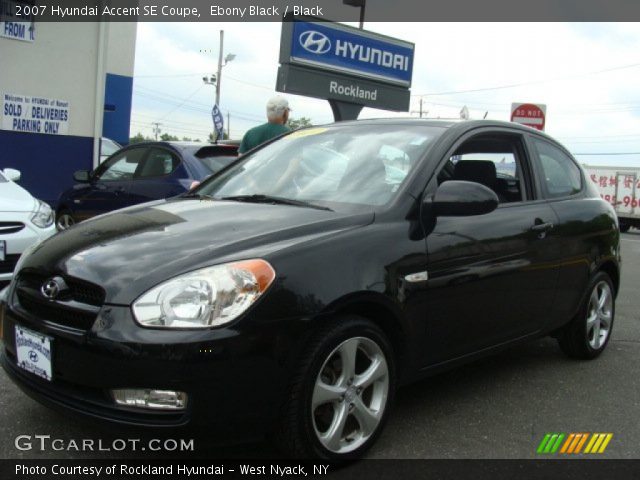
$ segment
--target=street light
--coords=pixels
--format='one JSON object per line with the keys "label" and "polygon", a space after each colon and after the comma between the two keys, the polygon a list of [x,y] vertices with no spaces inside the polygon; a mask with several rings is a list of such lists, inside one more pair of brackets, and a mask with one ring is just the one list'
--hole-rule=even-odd
{"label": "street light", "polygon": [[365,10],[366,0],[343,0],[343,4],[355,7],[360,7],[360,20],[359,29],[363,29]]}

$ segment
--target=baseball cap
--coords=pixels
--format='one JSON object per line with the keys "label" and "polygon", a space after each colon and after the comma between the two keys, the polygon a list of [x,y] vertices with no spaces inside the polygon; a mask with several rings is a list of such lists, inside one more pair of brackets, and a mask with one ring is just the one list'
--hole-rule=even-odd
{"label": "baseball cap", "polygon": [[287,99],[281,96],[277,95],[268,100],[266,108],[268,116],[273,115],[280,116],[284,114],[285,110],[291,110],[288,103]]}

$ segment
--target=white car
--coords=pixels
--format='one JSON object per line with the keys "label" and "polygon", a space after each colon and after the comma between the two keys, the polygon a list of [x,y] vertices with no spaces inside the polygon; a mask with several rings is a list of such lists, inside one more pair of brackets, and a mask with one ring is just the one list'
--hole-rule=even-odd
{"label": "white car", "polygon": [[55,233],[54,214],[49,205],[35,198],[23,188],[14,182],[20,179],[21,173],[17,170],[8,168],[0,171],[0,282],[5,282],[11,280],[15,266],[22,252],[32,245],[41,241]]}

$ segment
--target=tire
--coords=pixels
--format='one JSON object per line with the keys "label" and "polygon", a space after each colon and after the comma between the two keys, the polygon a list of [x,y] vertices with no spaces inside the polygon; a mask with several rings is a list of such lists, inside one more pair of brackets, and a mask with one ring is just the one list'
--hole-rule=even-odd
{"label": "tire", "polygon": [[58,212],[56,216],[56,229],[59,231],[63,231],[69,228],[76,223],[76,221],[71,212],[67,209],[63,209]]}
{"label": "tire", "polygon": [[600,355],[606,347],[610,339],[615,317],[615,307],[614,288],[610,277],[604,272],[598,272],[590,281],[586,296],[577,314],[569,324],[562,330],[558,340],[560,346],[564,353],[572,358],[585,359],[593,359]]}
{"label": "tire", "polygon": [[625,233],[629,231],[631,227],[631,225],[627,223],[623,222],[620,222],[619,224],[619,228],[620,232]]}
{"label": "tire", "polygon": [[[385,335],[375,324],[363,318],[350,315],[337,318],[314,335],[305,349],[286,396],[275,438],[280,449],[291,458],[307,458],[329,460],[349,460],[361,457],[375,441],[382,430],[392,405],[396,386],[396,375],[393,349]],[[343,368],[345,359],[354,361],[347,361],[347,370]]]}

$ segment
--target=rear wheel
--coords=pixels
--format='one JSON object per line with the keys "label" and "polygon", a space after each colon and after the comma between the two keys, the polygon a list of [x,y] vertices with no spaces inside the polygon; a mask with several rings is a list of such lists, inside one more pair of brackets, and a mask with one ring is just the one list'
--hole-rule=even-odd
{"label": "rear wheel", "polygon": [[62,231],[67,229],[76,223],[75,219],[70,211],[65,209],[58,212],[56,216],[56,227],[58,231]]}
{"label": "rear wheel", "polygon": [[593,278],[589,285],[588,294],[575,318],[565,327],[558,339],[561,349],[569,356],[574,358],[589,359],[595,358],[602,353],[606,347],[610,338],[614,320],[615,310],[614,288],[610,277],[604,272],[598,272]]}
{"label": "rear wheel", "polygon": [[382,429],[392,402],[395,386],[395,366],[391,347],[385,335],[376,325],[360,317],[350,316],[340,318],[315,336],[305,354],[293,383],[284,408],[277,438],[281,448],[288,454],[297,457],[329,459],[348,459],[360,457],[372,445]]}

